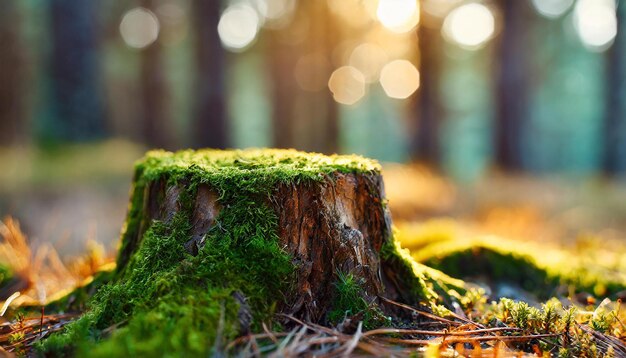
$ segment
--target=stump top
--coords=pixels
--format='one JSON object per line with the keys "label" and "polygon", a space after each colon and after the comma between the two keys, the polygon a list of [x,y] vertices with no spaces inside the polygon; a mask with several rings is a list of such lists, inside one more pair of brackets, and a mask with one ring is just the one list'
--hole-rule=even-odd
{"label": "stump top", "polygon": [[159,177],[163,174],[176,177],[197,174],[208,179],[216,179],[216,177],[232,177],[253,175],[260,179],[266,178],[280,181],[298,178],[303,179],[315,179],[323,175],[335,172],[350,173],[380,173],[381,167],[377,161],[354,155],[325,155],[317,153],[307,153],[294,150],[274,149],[218,150],[204,149],[202,150],[183,150],[174,153],[160,150],[151,151],[147,153],[144,159],[137,164],[137,168],[144,178],[151,179]]}

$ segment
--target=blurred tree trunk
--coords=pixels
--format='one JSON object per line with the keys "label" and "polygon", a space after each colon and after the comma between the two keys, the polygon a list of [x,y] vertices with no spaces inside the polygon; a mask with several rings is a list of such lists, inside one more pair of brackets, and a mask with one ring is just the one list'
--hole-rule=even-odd
{"label": "blurred tree trunk", "polygon": [[500,62],[497,89],[497,114],[495,128],[495,151],[496,161],[499,167],[508,170],[514,170],[523,169],[522,153],[523,133],[522,135],[523,123],[528,119],[529,109],[529,86],[530,74],[528,50],[528,30],[531,26],[531,13],[530,3],[526,1],[512,0],[502,0],[501,2],[503,28],[500,37]]}
{"label": "blurred tree trunk", "polygon": [[325,145],[322,152],[326,154],[334,154],[339,153],[341,148],[340,143],[339,122],[340,118],[338,105],[329,90],[324,91],[326,106],[326,130]]}
{"label": "blurred tree trunk", "polygon": [[415,102],[417,119],[411,143],[412,158],[437,166],[439,161],[439,122],[443,116],[440,104],[439,85],[443,52],[442,51],[442,39],[438,28],[428,26],[422,22],[418,29],[418,41],[420,61],[420,86],[417,98]]}
{"label": "blurred tree trunk", "polygon": [[294,134],[294,110],[295,94],[298,90],[293,77],[293,73],[296,61],[294,50],[291,46],[285,43],[281,38],[285,30],[282,29],[268,31],[268,50],[266,51],[269,67],[271,79],[272,103],[272,114],[273,146],[277,148],[292,148],[295,146]]}
{"label": "blurred tree trunk", "polygon": [[[338,104],[334,99],[332,94],[326,87],[322,91],[325,100],[326,108],[326,132],[324,153],[329,154],[338,153],[340,149],[339,116],[339,109]],[[328,2],[324,2],[325,10],[324,14],[329,20],[325,21],[324,42],[324,53],[330,57],[334,50],[339,44],[341,40],[339,23],[335,15],[330,12]],[[333,68],[329,68],[327,73],[322,73],[327,80]],[[331,62],[329,57],[329,64]]]}
{"label": "blurred tree trunk", "polygon": [[624,99],[626,95],[626,35],[623,30],[626,29],[626,9],[623,2],[617,9],[618,32],[613,44],[607,55],[607,76],[606,80],[608,89],[607,94],[607,114],[605,126],[605,148],[604,165],[605,171],[609,174],[622,174],[626,173],[626,103]]}
{"label": "blurred tree trunk", "polygon": [[106,128],[101,84],[98,47],[99,40],[97,15],[98,2],[78,0],[50,0],[51,30],[51,56],[50,60],[51,72],[50,120],[44,128],[43,138],[53,140],[85,140],[103,137]]}
{"label": "blurred tree trunk", "polygon": [[[296,65],[303,56],[314,56],[322,58],[329,63],[332,52],[341,39],[340,30],[326,2],[322,1],[307,1],[298,3],[293,16],[287,27],[267,31],[267,44],[266,55],[271,81],[273,146],[280,148],[290,148],[327,153],[337,153],[339,149],[339,117],[338,106],[328,88],[302,89],[295,78]],[[330,65],[318,64],[308,69],[310,76],[327,82],[331,71]],[[294,37],[305,36],[301,41],[294,41]]]}
{"label": "blurred tree trunk", "polygon": [[195,103],[195,113],[192,126],[192,145],[197,148],[201,147],[224,148],[229,144],[227,129],[227,119],[225,77],[225,52],[221,44],[217,30],[221,12],[221,0],[193,0],[192,9],[194,20],[196,64]]}
{"label": "blurred tree trunk", "polygon": [[[313,150],[328,154],[338,153],[339,149],[339,111],[338,104],[334,99],[332,94],[328,88],[324,88],[316,93],[322,108],[312,110],[313,116],[319,116],[322,112],[325,118],[312,118],[311,123],[320,123],[323,127],[321,133],[321,137],[316,141],[320,144]],[[315,6],[315,16],[312,20],[312,26],[311,33],[313,40],[314,47],[313,52],[323,54],[327,57],[329,63],[331,63],[331,56],[334,50],[341,40],[341,29],[335,14],[330,11],[328,2],[314,2]],[[327,80],[329,79],[332,68],[319,68],[320,72],[316,74]]]}
{"label": "blurred tree trunk", "polygon": [[[142,119],[141,117],[143,139],[148,146],[169,149],[173,149],[174,139],[172,135],[172,126],[169,108],[168,92],[167,81],[164,69],[163,60],[163,51],[161,43],[157,40],[152,44],[141,50],[140,58],[141,76],[141,107]],[[141,0],[140,5],[154,12],[157,1],[151,0]]]}
{"label": "blurred tree trunk", "polygon": [[20,36],[21,19],[18,9],[18,0],[1,0],[0,5],[0,121],[0,146],[6,146],[20,143],[25,137],[26,122],[24,106],[24,98],[25,94],[24,87],[24,51]]}

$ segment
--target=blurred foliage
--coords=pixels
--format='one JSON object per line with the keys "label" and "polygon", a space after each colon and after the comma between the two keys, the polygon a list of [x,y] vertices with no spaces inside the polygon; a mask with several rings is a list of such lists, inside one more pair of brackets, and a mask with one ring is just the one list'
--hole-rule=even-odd
{"label": "blurred foliage", "polygon": [[[6,131],[15,132],[15,139],[0,145],[28,142],[35,145],[110,136],[127,138],[145,145],[172,148],[197,145],[190,139],[200,133],[209,138],[225,120],[228,129],[223,141],[234,147],[285,146],[308,150],[362,154],[382,161],[401,162],[417,158],[430,160],[459,182],[475,182],[492,166],[508,166],[497,159],[499,128],[509,120],[498,111],[503,90],[527,108],[516,131],[507,135],[520,138],[520,168],[538,173],[559,172],[587,176],[602,170],[609,158],[617,171],[623,159],[624,115],[608,99],[620,96],[625,52],[621,31],[608,37],[600,32],[612,28],[599,26],[596,33],[606,37],[602,46],[587,43],[577,18],[592,13],[579,11],[578,7],[595,6],[593,2],[578,0],[549,16],[540,3],[525,0],[519,23],[508,23],[508,2],[484,1],[484,5],[496,24],[476,46],[465,46],[461,36],[468,31],[449,32],[450,17],[467,2],[419,1],[414,11],[421,20],[400,31],[381,12],[387,2],[372,0],[347,2],[270,0],[223,1],[211,3],[210,34],[196,23],[197,0],[180,0],[105,3],[87,6],[76,0],[56,0],[45,6],[36,0],[10,1],[5,5],[13,14],[0,29],[7,47],[8,60],[22,59],[10,80],[16,83],[0,101],[13,102],[22,109],[6,119]],[[423,90],[411,91],[406,99],[391,98],[378,78],[383,66],[401,58],[415,65],[424,75]],[[327,85],[332,72],[345,65],[364,71],[367,83],[360,83],[356,104],[342,104]],[[507,57],[502,41],[516,41],[524,68],[519,85],[501,86],[502,78],[518,74],[497,72]],[[248,22],[231,16],[248,38],[235,48],[224,32],[218,36],[218,22],[233,9],[252,11]],[[198,124],[198,116],[212,116],[211,112],[200,114],[198,100],[209,91],[215,115],[223,105],[227,118]],[[131,24],[135,30],[122,30],[121,23],[129,11],[141,9],[145,22]],[[623,22],[622,7],[618,6],[608,19],[588,18],[589,23]],[[431,159],[418,151],[424,138],[432,138],[437,148]],[[359,61],[356,49],[365,44],[376,49]],[[433,128],[425,128],[423,114],[436,113]],[[210,46],[213,60],[208,65],[197,62]],[[38,166],[39,153],[20,156]],[[309,64],[302,75],[302,59],[321,59]],[[223,78],[205,77],[206,66]],[[66,22],[63,16],[73,16],[82,21]],[[155,26],[154,38],[143,39],[150,31]],[[477,19],[468,17],[467,24]]]}

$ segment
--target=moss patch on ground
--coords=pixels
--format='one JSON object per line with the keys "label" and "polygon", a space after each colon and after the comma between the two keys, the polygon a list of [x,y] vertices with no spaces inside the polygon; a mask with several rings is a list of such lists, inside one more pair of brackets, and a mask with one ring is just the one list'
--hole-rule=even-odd
{"label": "moss patch on ground", "polygon": [[[43,341],[37,349],[47,354],[88,354],[92,356],[163,355],[202,355],[221,352],[225,344],[246,330],[259,331],[262,323],[277,326],[274,316],[276,308],[294,283],[294,267],[289,257],[278,245],[278,217],[268,204],[268,199],[279,184],[317,182],[334,172],[351,173],[380,173],[380,165],[374,161],[356,156],[327,156],[287,150],[264,150],[226,151],[204,150],[176,152],[152,151],[136,165],[132,198],[123,232],[117,270],[111,282],[101,287],[88,303],[89,311],[62,332]],[[128,246],[131,238],[136,236],[143,221],[142,213],[143,197],[148,182],[165,179],[169,184],[185,183],[180,199],[182,207],[169,222],[151,221],[136,248]],[[222,209],[213,228],[206,234],[204,247],[193,257],[182,247],[190,238],[192,208],[197,186],[202,183],[207,184],[218,193]],[[387,243],[382,254],[384,259],[404,260],[406,271],[399,274],[415,282],[415,295],[430,300],[437,300],[437,289],[428,274],[421,275],[406,253],[398,253],[396,243]],[[370,305],[354,297],[359,295],[358,285],[348,280],[339,280],[336,312],[370,309]],[[251,319],[251,327],[244,324]]]}
{"label": "moss patch on ground", "polygon": [[544,244],[517,241],[494,236],[468,236],[460,230],[449,220],[432,220],[415,229],[405,228],[399,238],[402,243],[413,250],[413,258],[417,261],[454,277],[470,280],[480,277],[485,278],[492,282],[504,282],[513,284],[533,294],[542,301],[555,296],[570,295],[584,291],[599,297],[611,297],[626,289],[626,275],[619,269],[597,259],[588,260],[591,250],[578,254]]}

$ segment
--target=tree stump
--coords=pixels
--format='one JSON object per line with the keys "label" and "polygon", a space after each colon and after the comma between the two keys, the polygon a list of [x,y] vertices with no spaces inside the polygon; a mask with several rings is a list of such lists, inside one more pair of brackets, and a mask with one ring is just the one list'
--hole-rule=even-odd
{"label": "tree stump", "polygon": [[[392,236],[391,218],[386,205],[383,181],[378,163],[358,156],[326,156],[286,150],[248,150],[244,151],[186,151],[175,153],[152,151],[137,167],[129,212],[118,260],[118,276],[123,278],[142,244],[148,229],[157,222],[173,231],[176,216],[183,215],[188,226],[180,236],[178,249],[188,256],[196,256],[208,247],[227,239],[235,245],[251,245],[245,235],[262,237],[265,242],[276,241],[278,250],[287,256],[293,268],[287,287],[276,307],[277,311],[314,322],[324,322],[333,305],[339,275],[350,275],[360,286],[363,298],[368,302],[377,303],[380,296],[412,303],[425,298],[433,298],[435,294],[397,249]],[[235,287],[237,303],[244,307],[249,293]],[[254,262],[249,265],[264,265],[264,262]],[[269,225],[259,230],[265,220]],[[246,222],[248,214],[254,224]],[[255,215],[262,211],[266,217]],[[239,246],[230,246],[233,251]]]}

